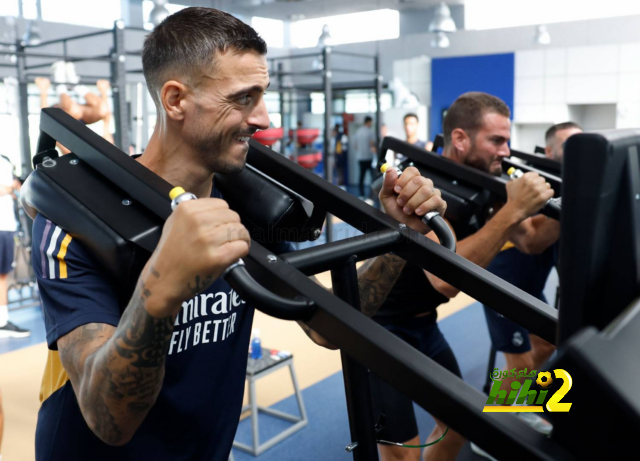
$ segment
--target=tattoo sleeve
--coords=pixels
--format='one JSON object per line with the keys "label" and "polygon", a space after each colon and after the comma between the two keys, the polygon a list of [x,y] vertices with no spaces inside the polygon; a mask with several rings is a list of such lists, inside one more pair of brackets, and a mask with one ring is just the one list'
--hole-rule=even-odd
{"label": "tattoo sleeve", "polygon": [[103,324],[89,324],[80,327],[57,341],[63,366],[68,373],[77,396],[83,414],[90,428],[105,442],[112,445],[121,445],[129,440],[155,402],[163,382],[165,358],[173,329],[173,317],[157,318],[151,316],[145,309],[145,302],[152,294],[145,286],[141,278],[117,328]]}
{"label": "tattoo sleeve", "polygon": [[358,280],[361,308],[362,312],[369,317],[373,316],[382,304],[395,284],[405,264],[405,260],[393,254],[386,254],[381,256],[368,260],[358,268]]}
{"label": "tattoo sleeve", "polygon": [[[387,254],[365,261],[358,269],[358,280],[361,309],[364,314],[370,317],[374,315],[377,310],[383,303],[389,293],[395,284],[405,264],[405,260],[393,254]],[[315,276],[310,276],[311,280],[324,287]],[[305,331],[310,337],[311,328]],[[325,288],[332,292],[332,288]]]}
{"label": "tattoo sleeve", "polygon": [[[395,284],[405,264],[405,260],[393,254],[387,254],[368,260],[358,268],[358,280],[361,310],[366,315],[370,317],[378,310]],[[303,322],[298,321],[298,323],[307,336],[317,344],[332,349],[337,349],[334,346]],[[316,283],[324,287],[314,275],[309,278]]]}

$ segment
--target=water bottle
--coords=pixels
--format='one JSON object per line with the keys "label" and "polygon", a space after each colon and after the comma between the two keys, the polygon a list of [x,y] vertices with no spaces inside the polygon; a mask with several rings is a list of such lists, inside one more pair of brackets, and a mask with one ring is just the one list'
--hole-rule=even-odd
{"label": "water bottle", "polygon": [[253,329],[252,335],[251,346],[251,352],[250,357],[253,359],[258,359],[262,358],[262,350],[261,346],[260,333],[259,329]]}

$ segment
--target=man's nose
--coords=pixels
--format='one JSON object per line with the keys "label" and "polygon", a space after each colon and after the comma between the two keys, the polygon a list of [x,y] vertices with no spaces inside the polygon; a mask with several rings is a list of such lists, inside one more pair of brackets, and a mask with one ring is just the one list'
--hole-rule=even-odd
{"label": "man's nose", "polygon": [[267,111],[266,104],[263,99],[260,104],[256,105],[247,121],[249,125],[257,128],[263,130],[269,128],[270,124],[269,116]]}

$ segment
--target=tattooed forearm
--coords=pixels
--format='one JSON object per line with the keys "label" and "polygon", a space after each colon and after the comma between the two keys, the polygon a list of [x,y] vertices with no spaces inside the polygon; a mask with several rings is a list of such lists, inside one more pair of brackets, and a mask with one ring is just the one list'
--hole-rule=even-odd
{"label": "tattooed forearm", "polygon": [[405,264],[404,260],[392,254],[388,254],[372,259],[368,260],[358,268],[358,282],[359,288],[361,309],[364,314],[371,317],[383,303],[389,293],[395,284]]}
{"label": "tattooed forearm", "polygon": [[[173,319],[169,317],[157,319],[148,314],[144,307],[139,308],[127,308],[120,323],[121,327],[126,324],[126,328],[118,328],[113,338],[114,346],[120,357],[130,359],[132,366],[140,368],[158,367],[163,365],[173,329]],[[143,282],[139,281],[136,292],[139,300],[143,302],[150,296],[150,292],[146,289]]]}
{"label": "tattooed forearm", "polygon": [[145,303],[152,294],[141,278],[117,328],[102,324],[91,324],[80,327],[58,341],[61,360],[69,375],[85,419],[96,435],[108,444],[120,445],[128,441],[153,405],[160,391],[164,375],[164,363],[173,330],[173,317],[156,318],[150,315],[145,308]]}
{"label": "tattooed forearm", "polygon": [[[374,315],[378,308],[382,305],[388,294],[395,284],[405,264],[405,260],[392,254],[388,254],[368,260],[358,268],[358,280],[361,311],[366,315],[370,317]],[[332,349],[336,349],[336,347],[330,343],[307,325],[299,321],[298,323],[307,336],[313,340],[316,344]],[[314,275],[309,278],[324,287]]]}

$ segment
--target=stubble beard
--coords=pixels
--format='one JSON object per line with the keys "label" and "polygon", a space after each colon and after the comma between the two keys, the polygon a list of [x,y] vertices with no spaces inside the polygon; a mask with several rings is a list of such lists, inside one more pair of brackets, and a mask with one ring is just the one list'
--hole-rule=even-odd
{"label": "stubble beard", "polygon": [[215,173],[226,174],[233,174],[241,172],[244,168],[246,163],[246,157],[249,147],[243,148],[245,150],[242,161],[238,162],[228,158],[230,154],[229,152],[233,146],[229,146],[229,141],[226,141],[223,133],[217,133],[213,132],[199,138],[194,144],[194,148],[204,163],[207,164],[210,170]]}
{"label": "stubble beard", "polygon": [[490,170],[490,165],[495,161],[499,161],[499,157],[493,157],[488,161],[482,157],[478,155],[476,147],[475,142],[473,142],[469,153],[464,163],[469,166],[474,168],[485,172],[497,177],[501,176],[502,172],[502,167],[501,165],[494,170]]}

